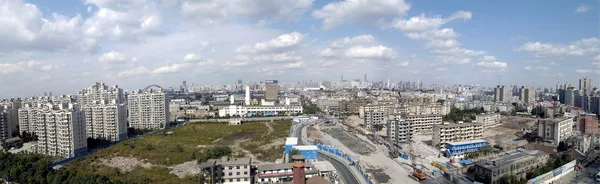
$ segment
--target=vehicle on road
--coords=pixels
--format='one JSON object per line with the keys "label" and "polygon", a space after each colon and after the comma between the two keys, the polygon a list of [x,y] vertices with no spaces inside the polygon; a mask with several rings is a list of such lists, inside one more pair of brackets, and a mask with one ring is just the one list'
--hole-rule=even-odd
{"label": "vehicle on road", "polygon": [[600,181],[600,172],[598,172],[594,177],[594,178],[596,181]]}

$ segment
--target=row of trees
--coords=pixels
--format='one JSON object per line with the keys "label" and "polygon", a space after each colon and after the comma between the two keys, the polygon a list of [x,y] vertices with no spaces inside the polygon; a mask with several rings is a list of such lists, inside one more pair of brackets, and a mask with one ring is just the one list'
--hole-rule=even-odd
{"label": "row of trees", "polygon": [[547,164],[543,167],[538,168],[526,174],[526,179],[520,179],[518,178],[514,175],[506,175],[501,178],[502,183],[511,184],[523,184],[527,183],[527,181],[543,174],[551,171],[568,163],[572,161],[573,159],[570,155],[566,154],[565,154],[560,157],[556,158],[550,158]]}
{"label": "row of trees", "polygon": [[0,171],[0,177],[8,181],[12,181],[18,183],[41,184],[45,184],[49,183],[52,184],[91,183],[104,184],[119,183],[121,182],[114,182],[105,176],[94,174],[83,174],[67,170],[54,170],[51,166],[50,168],[51,161],[48,157],[35,154],[18,154],[4,153],[0,152]]}
{"label": "row of trees", "polygon": [[454,122],[463,121],[467,121],[469,122],[475,120],[475,115],[481,114],[485,112],[483,108],[484,107],[478,108],[468,109],[462,110],[453,107],[450,112],[450,113],[444,116],[443,117],[443,121],[449,121]]}

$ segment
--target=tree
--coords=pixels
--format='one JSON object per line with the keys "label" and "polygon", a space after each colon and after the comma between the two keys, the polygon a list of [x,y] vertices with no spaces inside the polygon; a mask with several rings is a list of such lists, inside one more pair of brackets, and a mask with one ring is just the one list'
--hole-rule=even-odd
{"label": "tree", "polygon": [[384,125],[382,124],[377,124],[372,127],[377,131],[381,131],[384,127]]}
{"label": "tree", "polygon": [[562,142],[559,142],[559,144],[557,148],[557,151],[560,152],[566,151],[568,148],[568,147],[564,141],[560,141]]}

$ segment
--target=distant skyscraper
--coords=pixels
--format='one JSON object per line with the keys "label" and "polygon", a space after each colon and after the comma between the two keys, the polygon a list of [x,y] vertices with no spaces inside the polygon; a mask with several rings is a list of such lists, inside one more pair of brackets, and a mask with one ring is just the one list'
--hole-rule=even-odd
{"label": "distant skyscraper", "polygon": [[504,86],[502,86],[498,85],[494,90],[495,94],[494,95],[494,101],[497,102],[509,102],[511,97],[512,97],[512,93],[510,89]]}
{"label": "distant skyscraper", "polygon": [[535,102],[536,91],[534,88],[522,86],[520,89],[519,94],[519,100],[525,103],[530,104]]}
{"label": "distant skyscraper", "polygon": [[592,79],[587,76],[583,77],[584,78],[579,79],[579,87],[578,89],[583,91],[583,94],[588,96],[591,95],[591,91],[593,86],[592,85]]}
{"label": "distant skyscraper", "polygon": [[575,87],[571,86],[569,86],[565,91],[564,100],[564,104],[567,105],[575,105]]}
{"label": "distant skyscraper", "polygon": [[273,101],[278,100],[278,91],[279,87],[278,80],[266,80],[265,83],[266,86],[266,90],[265,99]]}
{"label": "distant skyscraper", "polygon": [[138,129],[161,129],[165,128],[168,121],[169,115],[169,110],[168,98],[165,93],[162,89],[155,90],[151,89],[145,91],[139,90],[133,93],[128,95],[128,105],[127,103],[129,114],[129,126]]}

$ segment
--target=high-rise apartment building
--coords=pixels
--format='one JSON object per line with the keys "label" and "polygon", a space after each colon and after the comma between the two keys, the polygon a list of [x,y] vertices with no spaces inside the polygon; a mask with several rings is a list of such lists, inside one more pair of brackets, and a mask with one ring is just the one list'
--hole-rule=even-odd
{"label": "high-rise apartment building", "polygon": [[468,141],[481,139],[483,134],[484,128],[484,124],[480,123],[461,123],[459,124],[437,125],[433,125],[433,134],[432,145],[441,148],[446,148],[446,143]]}
{"label": "high-rise apartment building", "polygon": [[265,83],[266,87],[266,91],[265,98],[267,100],[274,101],[278,100],[278,91],[279,87],[278,80],[266,80]]}
{"label": "high-rise apartment building", "polygon": [[124,101],[123,90],[117,86],[108,86],[103,83],[96,82],[96,84],[90,87],[82,89],[78,94],[78,99],[82,109],[85,113],[86,131],[88,137],[113,141],[119,141],[127,138],[127,124],[126,107],[123,103]]}
{"label": "high-rise apartment building", "polygon": [[131,94],[129,94],[127,99],[128,103],[129,122],[129,126],[138,129],[161,129],[165,128],[168,121],[169,114],[168,107],[168,98],[162,89],[154,90],[155,89],[150,89],[146,91],[138,90]]}
{"label": "high-rise apartment building", "polygon": [[495,94],[494,95],[494,101],[497,102],[509,102],[512,96],[512,93],[510,89],[504,86],[502,86],[498,85],[494,90]]}
{"label": "high-rise apartment building", "polygon": [[578,89],[583,91],[583,94],[587,96],[591,95],[592,88],[593,86],[592,79],[590,77],[586,76],[582,77],[584,78],[579,79],[579,87]]}
{"label": "high-rise apartment building", "polygon": [[564,94],[564,100],[563,104],[568,105],[575,105],[575,88],[572,86],[570,86],[566,88]]}
{"label": "high-rise apartment building", "polygon": [[54,110],[49,109],[37,112],[36,130],[35,132],[38,137],[36,153],[65,158],[81,155],[87,152],[87,139],[85,125],[85,116],[83,111],[70,109],[60,110]]}
{"label": "high-rise apartment building", "polygon": [[12,128],[14,127],[13,124],[15,123],[14,119],[18,119],[16,110],[12,109],[8,109],[4,110],[0,107],[0,142],[4,141],[7,139],[11,138],[12,136],[13,131],[17,131],[16,130]]}
{"label": "high-rise apartment building", "polygon": [[519,91],[519,100],[527,104],[530,104],[535,102],[536,100],[536,93],[534,88],[526,87],[527,86],[522,86]]}

